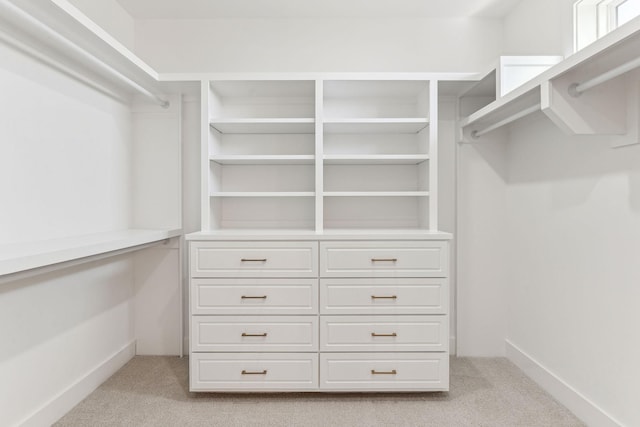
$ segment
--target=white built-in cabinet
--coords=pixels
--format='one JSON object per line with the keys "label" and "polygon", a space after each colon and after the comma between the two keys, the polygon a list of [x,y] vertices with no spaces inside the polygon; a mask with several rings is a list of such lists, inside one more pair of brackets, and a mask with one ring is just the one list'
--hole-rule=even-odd
{"label": "white built-in cabinet", "polygon": [[212,80],[203,82],[203,139],[202,230],[297,230],[316,231],[344,229],[404,229],[437,230],[437,199],[436,127],[429,124],[435,115],[437,90],[435,81],[398,79],[380,80],[330,80]]}
{"label": "white built-in cabinet", "polygon": [[437,124],[438,80],[425,75],[361,75],[281,76],[259,79],[215,78],[202,81],[202,231],[188,235],[190,284],[190,389],[194,391],[448,391],[449,375],[449,234],[437,231]]}

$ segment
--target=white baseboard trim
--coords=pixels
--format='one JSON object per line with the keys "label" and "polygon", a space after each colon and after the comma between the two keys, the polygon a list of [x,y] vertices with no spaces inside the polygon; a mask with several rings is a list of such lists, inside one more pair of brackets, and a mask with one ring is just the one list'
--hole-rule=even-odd
{"label": "white baseboard trim", "polygon": [[610,427],[622,427],[621,423],[617,421],[603,410],[552,372],[508,340],[506,340],[506,352],[507,358],[552,396],[576,415],[580,419],[589,426]]}
{"label": "white baseboard trim", "polygon": [[90,394],[100,385],[116,372],[135,356],[136,342],[134,339],[86,375],[64,390],[25,419],[19,425],[25,427],[51,425],[57,421],[75,406]]}

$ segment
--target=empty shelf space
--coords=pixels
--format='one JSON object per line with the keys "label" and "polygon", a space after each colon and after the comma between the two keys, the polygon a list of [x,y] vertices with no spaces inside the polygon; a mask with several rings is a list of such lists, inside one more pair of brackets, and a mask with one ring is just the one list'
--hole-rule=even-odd
{"label": "empty shelf space", "polygon": [[55,239],[51,239],[32,242],[9,244],[0,246],[0,276],[12,274],[34,269],[96,256],[113,252],[134,249],[142,245],[146,245],[181,235],[182,231],[178,229],[170,230],[145,230],[131,229],[126,230]]}
{"label": "empty shelf space", "polygon": [[392,134],[413,133],[418,133],[427,127],[429,123],[428,119],[424,118],[330,118],[324,120],[324,129],[325,133],[388,133]]}
{"label": "empty shelf space", "polygon": [[222,118],[220,119],[210,119],[210,126],[214,129],[223,134],[311,134],[315,132],[315,118]]}
{"label": "empty shelf space", "polygon": [[323,158],[325,164],[410,164],[408,165],[419,164],[430,159],[428,154],[400,154],[392,155],[388,154],[376,155],[363,155],[326,154]]}
{"label": "empty shelf space", "polygon": [[210,160],[219,164],[236,165],[267,164],[313,164],[315,160],[315,155],[211,155]]}

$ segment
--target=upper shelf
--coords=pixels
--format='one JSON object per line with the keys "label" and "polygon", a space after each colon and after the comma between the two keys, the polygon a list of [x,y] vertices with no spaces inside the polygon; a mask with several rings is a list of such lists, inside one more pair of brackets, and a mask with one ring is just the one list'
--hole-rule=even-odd
{"label": "upper shelf", "polygon": [[161,241],[181,235],[181,230],[149,230],[132,229],[126,230],[102,233],[73,237],[24,243],[19,243],[0,246],[0,277],[25,271],[83,259],[124,250],[134,249],[139,246]]}
{"label": "upper shelf", "polygon": [[428,119],[424,118],[357,118],[353,119],[349,118],[330,118],[324,120],[324,129],[325,133],[348,133],[375,134],[384,133],[395,134],[418,133],[428,126]]}
{"label": "upper shelf", "polygon": [[73,77],[114,98],[128,102],[133,95],[141,95],[162,106],[168,106],[168,100],[165,94],[170,86],[158,82],[158,74],[129,50],[92,21],[67,0],[14,0],[0,2],[0,40],[64,73]]}
{"label": "upper shelf", "polygon": [[467,142],[477,140],[485,134],[534,112],[541,111],[549,117],[556,125],[569,134],[623,134],[627,132],[625,120],[627,115],[626,86],[624,79],[619,77],[635,68],[640,67],[640,17],[620,27],[517,88],[476,111],[460,121],[461,140]]}

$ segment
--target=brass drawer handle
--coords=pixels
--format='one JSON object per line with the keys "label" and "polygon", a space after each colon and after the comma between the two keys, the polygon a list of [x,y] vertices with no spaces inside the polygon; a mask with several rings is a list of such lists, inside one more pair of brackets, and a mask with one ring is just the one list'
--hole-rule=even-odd
{"label": "brass drawer handle", "polygon": [[241,299],[266,299],[267,297],[266,295],[262,296],[247,296],[243,295],[242,297],[241,295]]}
{"label": "brass drawer handle", "polygon": [[241,262],[265,262],[268,260],[265,258],[257,259],[251,259],[243,258],[242,257]]}
{"label": "brass drawer handle", "polygon": [[259,371],[250,371],[242,370],[241,374],[244,375],[265,375],[267,374],[267,370]]}
{"label": "brass drawer handle", "polygon": [[394,332],[389,334],[380,334],[373,332],[371,334],[372,337],[397,337],[397,333]]}
{"label": "brass drawer handle", "polygon": [[397,373],[398,372],[394,369],[390,371],[381,371],[371,370],[371,374],[376,375],[396,375]]}
{"label": "brass drawer handle", "polygon": [[373,258],[372,257],[371,262],[397,262],[397,258]]}
{"label": "brass drawer handle", "polygon": [[397,299],[397,297],[396,295],[388,296],[381,296],[371,295],[371,299]]}
{"label": "brass drawer handle", "polygon": [[266,331],[265,333],[257,334],[242,333],[241,336],[244,337],[266,337],[267,335]]}

